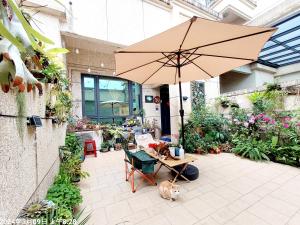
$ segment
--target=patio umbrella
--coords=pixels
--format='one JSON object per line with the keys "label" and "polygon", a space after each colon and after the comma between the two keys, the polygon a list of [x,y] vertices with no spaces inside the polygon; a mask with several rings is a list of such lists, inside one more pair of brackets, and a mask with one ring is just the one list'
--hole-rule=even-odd
{"label": "patio umbrella", "polygon": [[179,112],[181,117],[182,134],[183,146],[185,146],[184,131],[184,112],[182,102],[182,93],[181,82],[186,82],[196,80],[206,80],[217,76],[240,66],[256,61],[260,50],[275,31],[275,28],[271,28],[237,25],[229,24],[194,17],[189,20],[166,31],[125,48],[116,52],[115,56],[116,60],[116,76],[143,84],[179,84],[180,106]]}
{"label": "patio umbrella", "polygon": [[126,102],[114,100],[110,100],[108,101],[100,102],[100,104],[110,104],[112,108],[113,124],[114,122],[114,104],[121,104]]}

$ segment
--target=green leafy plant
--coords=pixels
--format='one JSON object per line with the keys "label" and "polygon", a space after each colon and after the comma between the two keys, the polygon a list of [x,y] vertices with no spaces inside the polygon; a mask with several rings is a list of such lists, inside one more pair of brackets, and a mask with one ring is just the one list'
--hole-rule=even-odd
{"label": "green leafy plant", "polygon": [[66,135],[65,142],[65,146],[71,153],[75,155],[76,154],[82,153],[83,149],[82,145],[79,139],[76,135],[75,133],[69,133]]}
{"label": "green leafy plant", "polygon": [[79,205],[82,201],[82,197],[80,194],[80,189],[76,186],[74,184],[68,183],[55,182],[49,189],[46,197],[47,199],[52,201],[60,207],[62,207],[68,209],[73,209],[74,207]]}
{"label": "green leafy plant", "polygon": [[69,178],[70,176],[71,181],[78,181],[82,178],[85,178],[89,176],[89,174],[88,173],[81,170],[81,156],[79,155],[74,155],[71,157],[66,161],[62,163],[61,168],[62,172],[60,173],[66,173]]}
{"label": "green leafy plant", "polygon": [[268,154],[270,150],[270,146],[265,142],[261,140],[258,140],[254,139],[256,138],[239,136],[235,138],[232,141],[235,146],[232,150],[232,152],[243,157],[248,158],[255,161],[262,160],[269,160]]}

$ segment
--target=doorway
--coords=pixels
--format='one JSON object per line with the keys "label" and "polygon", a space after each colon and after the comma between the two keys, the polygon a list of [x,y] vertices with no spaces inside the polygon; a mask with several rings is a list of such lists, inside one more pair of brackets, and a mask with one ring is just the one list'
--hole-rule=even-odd
{"label": "doorway", "polygon": [[160,88],[161,109],[161,121],[162,135],[169,135],[171,134],[170,115],[170,108],[169,89],[169,85],[162,85]]}

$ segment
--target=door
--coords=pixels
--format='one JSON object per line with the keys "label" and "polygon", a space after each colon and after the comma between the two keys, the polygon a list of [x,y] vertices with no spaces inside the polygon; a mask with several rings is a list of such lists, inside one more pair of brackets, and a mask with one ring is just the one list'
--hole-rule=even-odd
{"label": "door", "polygon": [[170,109],[169,90],[169,85],[164,85],[160,87],[161,108],[161,121],[162,135],[169,135],[171,134],[170,117]]}

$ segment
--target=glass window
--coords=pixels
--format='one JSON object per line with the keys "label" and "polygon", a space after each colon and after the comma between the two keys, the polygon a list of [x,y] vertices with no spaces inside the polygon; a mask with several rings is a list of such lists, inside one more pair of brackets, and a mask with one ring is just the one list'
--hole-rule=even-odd
{"label": "glass window", "polygon": [[141,112],[141,86],[139,84],[135,83],[133,83],[132,86],[132,97],[133,101],[132,99],[133,107],[133,114],[137,115],[138,114]]}
{"label": "glass window", "polygon": [[96,113],[95,95],[95,79],[90,77],[84,77],[84,101],[85,107],[84,107],[86,116],[87,115],[95,115]]}
{"label": "glass window", "polygon": [[100,99],[99,106],[99,111],[100,117],[117,116],[128,116],[129,114],[129,110],[128,93],[129,95],[128,86],[128,81],[118,80],[106,78],[100,78],[99,81],[99,101]]}
{"label": "glass window", "polygon": [[141,108],[141,85],[130,81],[110,77],[96,76],[83,76],[83,90],[84,94],[83,109],[84,107],[83,115],[92,118],[97,118],[98,121],[105,123],[122,123],[125,119],[127,117],[132,114],[136,115],[140,114]]}

